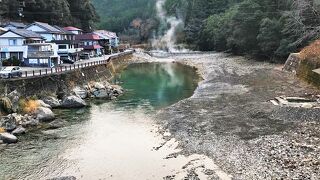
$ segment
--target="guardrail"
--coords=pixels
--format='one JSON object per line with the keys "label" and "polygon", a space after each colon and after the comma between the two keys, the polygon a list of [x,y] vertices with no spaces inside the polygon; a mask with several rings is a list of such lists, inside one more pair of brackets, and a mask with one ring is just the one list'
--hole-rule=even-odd
{"label": "guardrail", "polygon": [[53,68],[46,68],[36,69],[28,71],[22,71],[22,78],[29,78],[33,77],[49,75],[53,74],[57,74],[61,73],[75,70],[80,69],[87,67],[90,67],[99,65],[106,64],[112,60],[113,59],[123,56],[128,55],[133,53],[135,51],[131,50],[133,51],[128,51],[124,52],[109,56],[108,58],[103,60],[99,60],[88,62],[84,62],[76,64],[68,65],[61,66]]}

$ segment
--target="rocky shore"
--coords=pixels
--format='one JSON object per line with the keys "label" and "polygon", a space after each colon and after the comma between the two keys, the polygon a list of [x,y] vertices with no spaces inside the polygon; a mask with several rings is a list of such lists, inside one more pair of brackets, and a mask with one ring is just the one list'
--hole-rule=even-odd
{"label": "rocky shore", "polygon": [[[269,101],[274,98],[284,96],[303,97],[307,94],[315,96],[319,94],[318,90],[295,78],[295,76],[282,71],[280,66],[261,62],[251,61],[243,57],[236,57],[223,54],[204,54],[191,55],[176,55],[169,58],[178,62],[197,67],[204,78],[193,96],[163,110],[157,114],[158,122],[163,126],[164,130],[169,130],[172,137],[179,140],[183,155],[204,154],[213,159],[221,169],[235,179],[318,179],[320,175],[319,165],[320,149],[320,124],[319,120],[320,110],[316,108],[281,106],[276,106]],[[197,174],[191,171],[190,174]]]}
{"label": "rocky shore", "polygon": [[91,82],[81,87],[77,86],[72,90],[65,90],[62,92],[57,92],[57,95],[36,95],[32,97],[22,97],[16,90],[0,98],[0,144],[9,144],[18,142],[18,137],[26,133],[30,130],[41,129],[56,129],[64,126],[66,122],[60,119],[57,119],[53,109],[58,109],[83,108],[87,106],[91,99],[101,99],[112,100],[123,94],[124,90],[119,85],[111,85],[108,81],[102,82]]}

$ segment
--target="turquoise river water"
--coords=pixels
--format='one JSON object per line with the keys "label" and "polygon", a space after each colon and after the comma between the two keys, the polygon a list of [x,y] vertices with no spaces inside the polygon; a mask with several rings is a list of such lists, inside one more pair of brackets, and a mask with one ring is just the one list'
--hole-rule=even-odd
{"label": "turquoise river water", "polygon": [[154,149],[163,142],[162,136],[157,133],[157,125],[154,120],[154,114],[159,110],[191,96],[195,90],[199,81],[199,77],[194,68],[175,63],[143,63],[129,65],[122,73],[118,75],[115,81],[121,85],[126,91],[124,95],[113,101],[100,100],[91,103],[91,107],[78,110],[54,110],[58,117],[67,121],[67,126],[54,130],[37,130],[20,137],[20,142],[14,145],[0,146],[0,179],[45,179],[66,176],[74,176],[78,179],[160,179],[177,171],[188,161],[184,159],[165,159],[169,154],[175,151],[175,147],[165,147],[159,150]]}

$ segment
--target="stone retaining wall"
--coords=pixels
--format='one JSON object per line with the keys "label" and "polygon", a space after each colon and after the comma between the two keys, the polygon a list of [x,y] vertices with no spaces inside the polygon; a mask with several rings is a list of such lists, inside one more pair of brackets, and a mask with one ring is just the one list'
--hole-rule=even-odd
{"label": "stone retaining wall", "polygon": [[83,85],[91,81],[96,81],[111,80],[115,73],[120,71],[128,65],[133,54],[128,54],[126,55],[120,55],[112,58],[108,64],[104,64],[78,69],[72,71],[64,72],[58,74],[46,75],[39,77],[30,78],[26,79],[13,79],[9,81],[7,80],[0,80],[0,95],[5,95],[15,90],[16,90],[24,96],[45,95],[49,95],[56,94],[60,91],[68,91],[79,85]]}
{"label": "stone retaining wall", "polygon": [[283,68],[283,70],[290,72],[292,72],[296,74],[300,64],[301,60],[299,56],[301,54],[297,53],[291,53],[288,58]]}

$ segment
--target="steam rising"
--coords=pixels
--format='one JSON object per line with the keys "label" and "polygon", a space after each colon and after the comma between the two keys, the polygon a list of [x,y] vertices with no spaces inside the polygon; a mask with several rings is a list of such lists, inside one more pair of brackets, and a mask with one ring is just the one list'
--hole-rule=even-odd
{"label": "steam rising", "polygon": [[182,19],[172,16],[167,16],[165,9],[164,11],[164,6],[165,0],[158,0],[156,4],[157,14],[160,20],[160,29],[165,29],[164,25],[165,26],[169,25],[169,29],[163,34],[165,35],[155,38],[152,42],[152,46],[157,50],[164,50],[170,52],[179,52],[180,50],[176,48],[175,44],[176,42],[176,33],[177,27],[182,26],[184,25]]}

